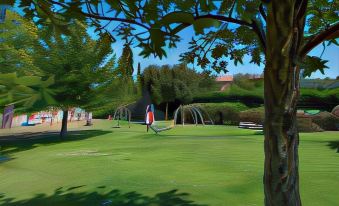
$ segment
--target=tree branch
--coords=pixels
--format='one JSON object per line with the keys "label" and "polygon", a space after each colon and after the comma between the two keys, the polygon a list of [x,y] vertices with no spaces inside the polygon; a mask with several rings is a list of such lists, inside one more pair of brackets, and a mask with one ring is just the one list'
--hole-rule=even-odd
{"label": "tree branch", "polygon": [[[208,14],[207,15],[203,15],[194,17],[195,20],[200,19],[206,18],[210,18],[225,22],[234,23],[239,25],[246,26],[250,27],[255,33],[258,37],[264,51],[265,51],[266,47],[266,39],[264,31],[262,30],[256,21],[252,21],[252,23],[249,23],[245,21],[233,18],[218,15]],[[171,34],[173,34],[177,33],[191,25],[192,24],[185,23],[178,25],[178,26],[171,30]]]}
{"label": "tree branch", "polygon": [[[203,15],[194,17],[194,20],[206,18],[210,18],[225,22],[234,23],[240,25],[242,25],[247,26],[252,28],[252,24],[249,23],[245,21],[233,18],[218,15],[208,14],[207,15]],[[170,33],[173,34],[177,33],[186,28],[192,25],[188,23],[184,23],[180,24],[172,29]]]}
{"label": "tree branch", "polygon": [[297,8],[297,19],[299,19],[303,16],[304,16],[307,10],[308,0],[302,0]]}
{"label": "tree branch", "polygon": [[195,8],[195,15],[198,16],[199,16],[198,5],[199,7],[199,1],[196,1]]}
{"label": "tree branch", "polygon": [[300,56],[303,57],[314,48],[323,42],[327,40],[334,39],[339,37],[339,22],[314,35],[310,37],[310,38],[304,45],[300,51]]}
{"label": "tree branch", "polygon": [[81,14],[87,17],[88,17],[101,20],[116,21],[121,22],[128,23],[132,24],[137,25],[146,29],[150,29],[149,27],[144,24],[143,24],[131,19],[127,19],[114,17],[101,16],[97,15],[84,12],[80,11]]}
{"label": "tree branch", "polygon": [[228,17],[231,18],[232,18],[232,15],[235,7],[236,1],[237,0],[234,0],[230,9]]}
{"label": "tree branch", "polygon": [[207,15],[203,15],[195,17],[194,18],[195,20],[200,19],[206,18],[210,18],[225,22],[235,23],[235,24],[247,26],[251,27],[253,26],[249,23],[243,20],[241,20],[233,18],[217,15],[211,14],[210,14],[205,14]]}
{"label": "tree branch", "polygon": [[259,6],[259,11],[264,20],[266,21],[267,16],[265,12],[263,4],[261,3]]}
{"label": "tree branch", "polygon": [[[144,28],[148,30],[151,28],[149,27],[144,24],[138,22],[132,19],[127,19],[123,18],[113,17],[102,16],[90,13],[84,12],[80,10],[76,10],[75,12],[77,12],[87,17],[100,20],[116,21],[121,22],[137,25]],[[55,4],[61,6],[61,7],[69,9],[68,5],[52,0],[48,0],[53,4]]]}
{"label": "tree branch", "polygon": [[252,23],[252,27],[253,31],[257,34],[258,37],[264,52],[265,54],[266,50],[266,39],[265,32],[263,31],[255,20],[253,20]]}

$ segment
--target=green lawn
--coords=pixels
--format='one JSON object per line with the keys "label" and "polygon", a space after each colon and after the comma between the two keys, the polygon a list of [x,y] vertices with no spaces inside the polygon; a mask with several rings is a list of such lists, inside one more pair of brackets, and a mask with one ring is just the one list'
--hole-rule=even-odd
{"label": "green lawn", "polygon": [[[49,205],[76,205],[153,206],[183,206],[204,205],[215,206],[240,205],[244,206],[263,205],[263,188],[262,184],[263,168],[263,135],[253,135],[253,131],[242,130],[235,127],[219,126],[181,126],[157,135],[145,132],[145,126],[133,124],[130,130],[127,126],[117,129],[112,122],[101,121],[95,123],[94,127],[88,127],[93,131],[74,131],[66,140],[60,141],[57,135],[50,135],[44,139],[6,143],[0,141],[2,148],[2,156],[13,158],[0,164],[0,205]],[[301,191],[303,205],[325,206],[330,205],[338,205],[339,199],[338,193],[339,173],[339,132],[321,132],[323,133],[301,134],[300,151],[300,161]]]}

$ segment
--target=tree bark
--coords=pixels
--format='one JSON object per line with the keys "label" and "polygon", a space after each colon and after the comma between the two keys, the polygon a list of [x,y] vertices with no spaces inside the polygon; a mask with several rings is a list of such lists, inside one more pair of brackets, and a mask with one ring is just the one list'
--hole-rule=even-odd
{"label": "tree bark", "polygon": [[265,156],[264,184],[265,202],[265,206],[301,206],[301,200],[299,190],[299,172],[298,155],[299,135],[297,127],[296,108],[299,95],[299,68],[296,63],[297,58],[303,36],[305,18],[302,9],[306,9],[307,1],[300,0],[284,1],[273,0],[268,5],[266,51],[266,65],[264,73],[265,120],[264,128],[265,140],[264,144]]}
{"label": "tree bark", "polygon": [[68,110],[64,110],[63,112],[62,125],[60,133],[60,137],[62,138],[66,137],[67,133],[67,129],[68,117]]}
{"label": "tree bark", "polygon": [[[266,71],[265,72],[265,141],[264,147],[265,151],[265,166],[264,181],[265,201],[265,205],[270,206],[278,206],[282,205],[287,206],[297,206],[301,205],[299,190],[298,152],[299,136],[297,128],[296,113],[296,106],[289,106],[286,101],[282,103],[278,103],[274,97],[276,94],[276,90],[284,86],[280,85],[271,86],[275,78],[269,78]],[[296,91],[292,92],[289,92],[285,95],[278,96],[286,100],[289,99],[296,102]]]}

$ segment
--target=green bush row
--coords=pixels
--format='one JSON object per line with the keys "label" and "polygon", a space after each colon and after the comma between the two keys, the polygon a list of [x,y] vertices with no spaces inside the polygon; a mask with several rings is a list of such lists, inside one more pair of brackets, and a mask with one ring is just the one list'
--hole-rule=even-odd
{"label": "green bush row", "polygon": [[[210,116],[215,123],[216,124],[222,124],[237,125],[241,122],[254,122],[260,124],[264,124],[265,112],[264,107],[249,108],[245,105],[241,103],[226,102],[224,103],[199,103],[193,104],[204,109]],[[339,130],[339,118],[332,114],[328,112],[322,112],[315,115],[304,116],[306,115],[298,115],[298,128],[300,132],[316,132],[326,130]]]}
{"label": "green bush row", "polygon": [[[263,92],[263,87],[255,87],[249,90],[241,87],[233,83],[228,90],[222,92],[220,91],[214,91],[202,93],[194,97],[194,102],[200,102],[198,103],[207,102],[240,102],[247,105],[251,107],[257,107],[264,103]],[[331,89],[317,90],[319,89],[310,89],[302,88],[300,92],[300,98],[298,104],[299,107],[308,108],[318,107],[330,111],[334,106],[339,104],[339,88]]]}
{"label": "green bush row", "polygon": [[240,112],[248,109],[248,107],[241,103],[226,102],[222,103],[199,103],[193,104],[201,108],[210,115],[210,116],[215,123],[218,124],[238,125],[239,123],[239,116]]}
{"label": "green bush row", "polygon": [[[305,116],[307,115],[298,115],[298,128],[300,132],[315,132],[325,130],[335,131],[339,130],[339,117],[336,116],[328,112],[321,112],[318,114]],[[239,120],[241,121],[245,121],[254,122],[259,124],[263,124],[264,122],[264,118],[265,114],[263,106],[259,108],[255,108],[240,112],[239,116]]]}

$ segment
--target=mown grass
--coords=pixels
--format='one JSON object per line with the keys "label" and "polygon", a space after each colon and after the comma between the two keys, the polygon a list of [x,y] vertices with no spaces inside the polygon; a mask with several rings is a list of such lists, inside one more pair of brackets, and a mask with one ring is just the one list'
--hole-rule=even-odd
{"label": "mown grass", "polygon": [[[130,129],[126,125],[121,128],[112,128],[115,124],[108,121],[100,121],[95,123],[91,130],[79,131],[73,131],[67,139],[61,141],[56,134],[44,134],[43,139],[5,142],[0,140],[2,148],[2,155],[12,159],[0,163],[0,205],[98,205],[131,206],[157,205],[166,206],[179,206],[208,205],[212,206],[241,205],[263,205],[263,188],[262,181],[264,156],[263,151],[263,135],[253,135],[253,131],[244,130],[228,126],[179,126],[174,129],[156,135],[151,132],[147,134],[145,126],[139,125],[132,125]],[[339,180],[339,155],[338,151],[339,139],[338,132],[315,133],[301,134],[300,151],[300,183],[303,205],[338,205],[337,184]]]}

